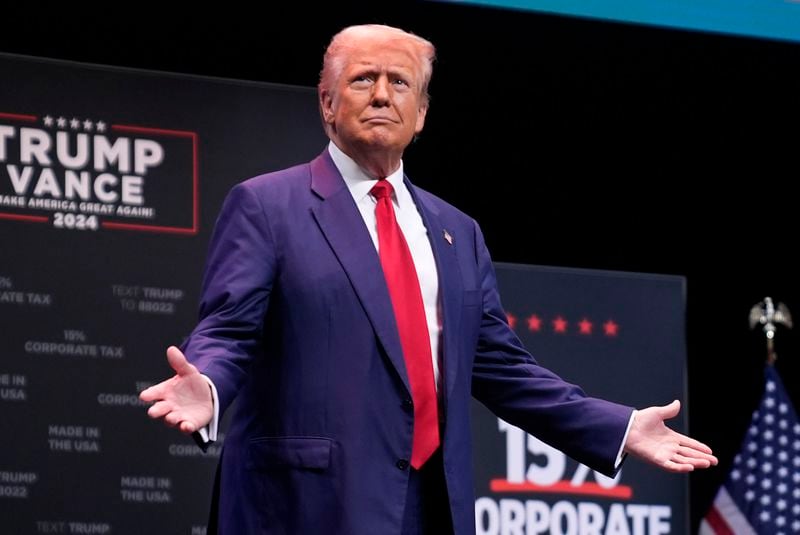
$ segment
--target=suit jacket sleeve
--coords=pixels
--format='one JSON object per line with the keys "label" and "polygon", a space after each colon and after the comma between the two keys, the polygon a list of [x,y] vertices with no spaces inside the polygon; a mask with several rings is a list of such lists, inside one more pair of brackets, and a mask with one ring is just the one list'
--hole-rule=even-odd
{"label": "suit jacket sleeve", "polygon": [[244,380],[249,364],[260,352],[263,321],[276,273],[276,254],[266,214],[257,196],[245,182],[234,187],[227,196],[220,212],[210,244],[203,281],[198,324],[182,346],[187,358],[215,383],[219,396],[220,414],[231,404]]}
{"label": "suit jacket sleeve", "polygon": [[500,417],[534,435],[579,461],[605,474],[612,475],[616,471],[614,466],[633,408],[587,396],[579,386],[568,383],[550,371],[538,365],[509,326],[499,297],[494,269],[480,229],[475,224],[475,248],[483,299],[483,310],[472,377],[472,390],[475,397]]}

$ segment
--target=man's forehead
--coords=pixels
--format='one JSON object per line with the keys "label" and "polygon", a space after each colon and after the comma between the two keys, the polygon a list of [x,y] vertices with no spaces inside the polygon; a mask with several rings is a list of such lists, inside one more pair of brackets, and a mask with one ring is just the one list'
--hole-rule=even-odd
{"label": "man's forehead", "polygon": [[347,66],[353,68],[372,68],[380,70],[416,70],[417,64],[412,61],[400,61],[382,60],[379,58],[361,58],[359,59],[354,59],[347,63]]}
{"label": "man's forehead", "polygon": [[394,58],[394,61],[403,62],[408,62],[414,66],[418,61],[418,57],[414,45],[405,40],[391,39],[359,39],[350,43],[348,56],[351,62],[372,62],[379,58]]}
{"label": "man's forehead", "polygon": [[351,68],[366,67],[370,68],[403,70],[408,71],[416,71],[420,68],[419,60],[412,50],[406,48],[393,48],[357,49],[347,57],[346,65]]}

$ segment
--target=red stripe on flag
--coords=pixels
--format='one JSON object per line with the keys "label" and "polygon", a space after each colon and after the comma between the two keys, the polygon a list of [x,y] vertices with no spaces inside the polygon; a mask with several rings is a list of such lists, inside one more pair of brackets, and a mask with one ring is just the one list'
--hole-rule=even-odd
{"label": "red stripe on flag", "polygon": [[717,535],[736,535],[724,518],[714,506],[712,506],[706,515],[705,519]]}

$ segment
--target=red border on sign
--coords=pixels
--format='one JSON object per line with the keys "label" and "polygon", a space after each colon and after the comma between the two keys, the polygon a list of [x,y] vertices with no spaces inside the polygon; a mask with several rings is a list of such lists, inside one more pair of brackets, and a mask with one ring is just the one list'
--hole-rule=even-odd
{"label": "red border on sign", "polygon": [[189,138],[192,143],[192,158],[193,162],[192,181],[192,224],[190,228],[111,222],[101,221],[101,227],[112,229],[121,229],[195,235],[199,229],[199,199],[198,176],[198,136],[196,132],[188,131],[170,130],[129,125],[111,125],[112,130],[123,132],[138,133],[148,133],[166,136]]}

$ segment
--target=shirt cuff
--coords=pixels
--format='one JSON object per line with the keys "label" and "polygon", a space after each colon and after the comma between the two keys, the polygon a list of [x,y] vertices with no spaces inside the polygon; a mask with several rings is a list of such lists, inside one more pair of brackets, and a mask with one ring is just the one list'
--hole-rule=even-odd
{"label": "shirt cuff", "polygon": [[624,449],[627,439],[629,433],[635,418],[637,411],[633,410],[630,417],[626,430],[624,435],[615,461],[614,468],[616,470],[618,470],[626,456]]}
{"label": "shirt cuff", "polygon": [[219,417],[219,402],[217,390],[212,380],[207,375],[202,375],[210,387],[212,397],[213,409],[213,415],[211,421],[205,426],[197,431],[204,443],[217,441]]}

